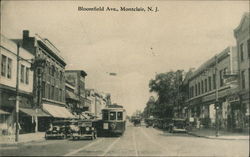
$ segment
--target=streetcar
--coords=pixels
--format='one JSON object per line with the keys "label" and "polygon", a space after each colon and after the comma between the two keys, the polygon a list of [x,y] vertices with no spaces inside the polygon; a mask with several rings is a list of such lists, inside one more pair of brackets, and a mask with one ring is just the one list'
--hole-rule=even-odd
{"label": "streetcar", "polygon": [[121,106],[119,107],[115,107],[110,105],[109,107],[102,109],[102,119],[97,126],[98,137],[99,136],[113,136],[115,135],[122,136],[126,128],[126,113],[125,109]]}

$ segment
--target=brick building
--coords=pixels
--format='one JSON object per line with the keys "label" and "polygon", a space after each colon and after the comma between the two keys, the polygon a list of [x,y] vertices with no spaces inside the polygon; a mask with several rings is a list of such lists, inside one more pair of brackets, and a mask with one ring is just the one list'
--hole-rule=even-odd
{"label": "brick building", "polygon": [[[230,95],[236,92],[238,81],[237,83],[237,79],[230,80],[232,81],[225,82],[224,76],[228,75],[232,76],[236,76],[237,71],[238,67],[237,58],[236,47],[228,47],[217,55],[207,61],[196,70],[192,74],[189,78],[189,97],[188,101],[189,111],[189,117],[193,117],[196,121],[198,120],[206,127],[213,127],[215,124],[215,111],[216,113],[215,106],[216,101],[218,98],[218,118],[220,123],[220,127],[226,128],[232,123],[228,124],[229,120],[228,118],[232,115],[233,111],[230,107],[230,103],[228,99],[228,95]],[[219,91],[217,96],[216,91]]]}
{"label": "brick building", "polygon": [[52,42],[45,38],[43,38],[37,34],[33,37],[29,36],[29,30],[23,30],[23,39],[13,39],[13,41],[18,42],[22,41],[22,47],[28,51],[35,56],[35,63],[33,66],[34,72],[33,83],[34,81],[33,88],[33,101],[36,106],[36,108],[40,108],[47,112],[51,117],[35,117],[36,128],[36,130],[42,131],[45,130],[51,120],[56,119],[68,118],[75,117],[64,107],[66,106],[65,101],[65,68],[66,64],[65,61],[61,55],[59,50],[52,44]]}
{"label": "brick building", "polygon": [[235,107],[237,108],[237,112],[235,112],[235,116],[240,117],[238,118],[239,120],[237,126],[239,128],[249,129],[249,120],[250,110],[249,112],[250,100],[249,92],[250,84],[250,14],[249,12],[244,14],[242,18],[238,27],[234,29],[234,34],[236,41],[237,45],[238,61],[239,71],[238,73],[240,86],[239,87],[239,93],[235,96],[237,101],[235,101]]}

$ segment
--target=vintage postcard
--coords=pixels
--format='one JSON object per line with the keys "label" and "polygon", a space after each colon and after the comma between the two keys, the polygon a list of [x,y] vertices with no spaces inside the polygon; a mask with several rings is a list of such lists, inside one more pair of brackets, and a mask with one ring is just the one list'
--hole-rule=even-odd
{"label": "vintage postcard", "polygon": [[250,2],[246,0],[241,1],[221,0],[217,1],[212,0],[105,0],[1,0],[0,82],[0,156],[249,156],[249,132],[250,98],[249,93],[250,81]]}

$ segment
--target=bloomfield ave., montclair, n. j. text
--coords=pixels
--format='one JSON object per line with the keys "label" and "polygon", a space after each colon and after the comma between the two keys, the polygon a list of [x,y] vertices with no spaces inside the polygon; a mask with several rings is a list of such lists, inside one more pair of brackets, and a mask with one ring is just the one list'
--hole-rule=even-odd
{"label": "bloomfield ave., montclair, n. j. text", "polygon": [[87,11],[85,12],[92,11],[104,11],[117,12],[121,11],[128,12],[158,12],[159,10],[157,6],[151,7],[153,6],[143,7],[123,7],[125,6],[117,7],[106,7],[102,6],[98,7],[94,6],[96,7],[90,7],[78,6],[78,11]]}

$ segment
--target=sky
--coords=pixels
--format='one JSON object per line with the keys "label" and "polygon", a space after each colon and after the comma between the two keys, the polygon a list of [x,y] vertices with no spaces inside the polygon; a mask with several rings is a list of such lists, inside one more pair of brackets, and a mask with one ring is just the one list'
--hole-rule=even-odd
{"label": "sky", "polygon": [[[130,116],[136,110],[143,110],[149,98],[153,93],[149,93],[149,80],[154,78],[156,74],[166,72],[171,70],[197,68],[204,62],[231,45],[236,45],[233,30],[239,25],[242,15],[249,10],[249,1],[59,1],[1,1],[1,33],[8,38],[22,38],[22,30],[29,30],[32,37],[36,34],[48,39],[59,49],[67,64],[66,70],[79,69],[83,70],[87,72],[86,83],[86,88],[93,88],[102,92],[111,93],[112,102],[124,106]],[[78,11],[78,6],[89,7],[134,7],[158,7],[159,12],[96,12]],[[118,74],[115,76],[109,74],[110,72]]]}

